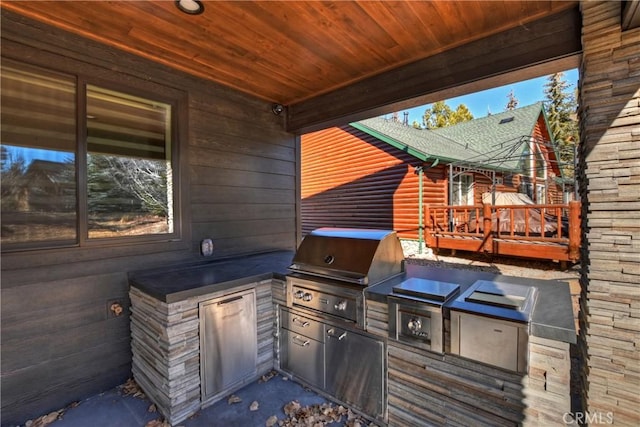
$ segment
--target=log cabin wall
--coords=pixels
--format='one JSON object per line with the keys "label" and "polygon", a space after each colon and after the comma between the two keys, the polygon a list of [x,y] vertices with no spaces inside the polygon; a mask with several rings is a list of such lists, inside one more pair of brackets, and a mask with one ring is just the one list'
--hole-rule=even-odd
{"label": "log cabin wall", "polygon": [[[2,10],[2,56],[69,73],[83,73],[130,87],[163,93],[183,99],[179,141],[182,239],[174,241],[118,246],[94,246],[90,249],[78,247],[6,253],[2,254],[2,323],[1,408],[3,425],[17,424],[123,383],[131,374],[127,271],[207,260],[199,256],[199,241],[208,236],[215,244],[214,258],[279,249],[294,250],[296,243],[296,137],[284,131],[283,117],[274,115],[267,103],[131,55],[26,19]],[[122,302],[124,314],[118,317],[109,316],[108,301]]]}
{"label": "log cabin wall", "polygon": [[623,31],[621,27],[621,2],[581,2],[583,21],[582,39],[583,53],[580,88],[581,143],[579,157],[579,183],[583,202],[582,291],[580,327],[580,341],[584,361],[583,390],[584,406],[593,420],[612,420],[614,425],[637,426],[640,422],[640,374],[638,370],[638,350],[640,331],[640,255],[638,219],[640,186],[640,89],[640,27]]}
{"label": "log cabin wall", "polygon": [[[394,229],[401,238],[418,238],[418,176],[414,167],[423,164],[420,160],[348,125],[302,135],[301,140],[301,170],[302,188],[301,213],[303,234],[322,226]],[[446,173],[444,165],[431,168],[425,167],[423,186],[423,203],[443,205],[447,200]]]}

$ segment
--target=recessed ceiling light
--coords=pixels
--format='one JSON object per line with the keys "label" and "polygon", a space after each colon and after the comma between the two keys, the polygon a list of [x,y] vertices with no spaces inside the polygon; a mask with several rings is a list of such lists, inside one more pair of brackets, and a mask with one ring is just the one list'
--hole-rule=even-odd
{"label": "recessed ceiling light", "polygon": [[204,6],[200,0],[175,0],[175,3],[178,9],[185,13],[195,15],[200,14],[204,12]]}

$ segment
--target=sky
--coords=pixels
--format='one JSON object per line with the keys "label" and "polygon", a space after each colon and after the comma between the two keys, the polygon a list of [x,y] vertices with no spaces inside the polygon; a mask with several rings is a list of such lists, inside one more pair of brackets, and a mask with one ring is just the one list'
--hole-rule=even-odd
{"label": "sky", "polygon": [[[461,104],[465,104],[471,112],[475,118],[485,117],[489,112],[493,114],[504,112],[508,101],[508,94],[512,89],[518,102],[518,107],[523,107],[545,99],[544,90],[544,86],[547,82],[547,76],[541,77],[486,90],[471,94],[449,99],[445,102],[454,110]],[[398,112],[399,119],[402,120],[404,111],[409,111],[409,125],[416,121],[422,125],[422,117],[429,104]],[[564,72],[564,77],[567,83],[570,85],[569,89],[572,93],[576,87],[578,76],[578,69],[572,69]]]}

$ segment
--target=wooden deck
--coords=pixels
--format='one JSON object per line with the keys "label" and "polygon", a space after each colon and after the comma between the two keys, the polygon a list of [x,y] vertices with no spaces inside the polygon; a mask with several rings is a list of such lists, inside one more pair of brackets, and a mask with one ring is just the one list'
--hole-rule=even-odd
{"label": "wooden deck", "polygon": [[469,206],[428,206],[425,211],[426,222],[425,227],[425,238],[427,246],[435,250],[444,249],[458,250],[536,259],[544,259],[565,262],[575,262],[579,261],[580,235],[580,202],[573,201],[567,204],[523,205],[500,205],[494,206],[489,204]]}

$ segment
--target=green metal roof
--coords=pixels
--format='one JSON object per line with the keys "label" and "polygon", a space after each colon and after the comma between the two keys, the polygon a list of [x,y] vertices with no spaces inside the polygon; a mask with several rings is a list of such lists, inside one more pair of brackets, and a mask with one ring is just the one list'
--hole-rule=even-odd
{"label": "green metal roof", "polygon": [[418,129],[387,119],[378,117],[351,123],[352,126],[393,146],[407,152],[420,160],[437,159],[448,163],[469,164],[495,170],[516,170],[522,153],[533,131],[540,114],[544,114],[542,102],[539,102],[528,106],[496,114],[447,127],[432,130]]}

